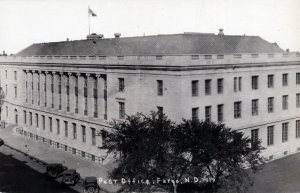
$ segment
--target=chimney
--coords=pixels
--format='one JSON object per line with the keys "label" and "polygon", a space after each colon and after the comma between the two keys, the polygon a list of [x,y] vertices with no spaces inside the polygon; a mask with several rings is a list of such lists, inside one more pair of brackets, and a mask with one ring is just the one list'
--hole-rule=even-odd
{"label": "chimney", "polygon": [[114,33],[115,38],[120,38],[121,34],[122,33]]}
{"label": "chimney", "polygon": [[219,31],[218,35],[221,36],[223,36],[224,35],[223,28],[220,28]]}

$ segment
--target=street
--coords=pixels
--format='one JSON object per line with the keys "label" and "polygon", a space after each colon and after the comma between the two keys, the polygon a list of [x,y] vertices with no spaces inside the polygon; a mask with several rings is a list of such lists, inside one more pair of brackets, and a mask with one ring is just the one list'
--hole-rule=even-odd
{"label": "street", "polygon": [[[22,155],[17,155],[11,156],[13,155],[8,152],[13,151],[4,146],[0,147],[0,192],[6,192],[29,193],[51,193],[55,192],[56,193],[77,193],[77,191],[65,186],[54,180],[46,178],[44,174],[35,170],[43,170],[44,166],[39,166],[38,163],[30,163],[34,161],[31,161],[28,157],[28,161],[22,161],[18,160]],[[18,156],[18,159],[17,159],[13,156]],[[31,168],[32,166],[36,169]],[[14,152],[10,152],[14,154]]]}

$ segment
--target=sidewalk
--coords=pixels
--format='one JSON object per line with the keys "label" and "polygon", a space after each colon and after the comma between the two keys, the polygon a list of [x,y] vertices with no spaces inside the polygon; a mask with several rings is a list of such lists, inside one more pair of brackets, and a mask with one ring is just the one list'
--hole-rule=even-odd
{"label": "sidewalk", "polygon": [[[84,178],[88,176],[94,176],[100,178],[107,179],[108,173],[113,167],[113,163],[108,163],[102,166],[92,162],[83,159],[58,149],[48,146],[47,145],[25,137],[18,134],[14,132],[14,126],[9,126],[3,129],[0,129],[0,138],[2,138],[6,144],[14,148],[26,153],[31,156],[37,158],[42,161],[48,163],[61,163],[66,166],[70,169],[76,169],[77,172],[80,173],[81,177]],[[101,183],[103,184],[99,184],[101,188],[108,192],[112,193],[117,191],[120,187],[116,185],[109,184],[105,184]]]}

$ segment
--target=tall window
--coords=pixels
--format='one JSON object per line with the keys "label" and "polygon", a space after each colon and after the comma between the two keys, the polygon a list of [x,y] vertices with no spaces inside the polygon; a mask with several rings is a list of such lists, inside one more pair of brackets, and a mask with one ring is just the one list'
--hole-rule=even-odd
{"label": "tall window", "polygon": [[94,83],[93,93],[94,107],[94,117],[98,117],[98,84],[97,77],[93,79]]}
{"label": "tall window", "polygon": [[82,126],[82,142],[86,142],[86,127],[82,125],[81,128]]}
{"label": "tall window", "polygon": [[39,117],[37,113],[35,114],[36,126],[37,127],[39,127]]}
{"label": "tall window", "polygon": [[75,92],[75,113],[78,113],[78,91],[79,77],[77,77],[79,76],[75,77],[75,90],[74,88]]}
{"label": "tall window", "polygon": [[5,93],[7,96],[8,92],[8,87],[6,83],[5,88]]}
{"label": "tall window", "polygon": [[268,112],[270,113],[274,112],[274,97],[268,97]]}
{"label": "tall window", "polygon": [[57,133],[59,136],[60,132],[60,121],[61,120],[57,119],[56,120]]}
{"label": "tall window", "polygon": [[251,147],[254,148],[258,145],[259,137],[259,129],[252,129],[251,132]]}
{"label": "tall window", "polygon": [[86,103],[88,103],[87,88],[88,80],[86,80],[90,77],[85,77],[84,80],[84,115],[88,116],[86,115],[88,115],[88,112],[87,108],[88,104]]}
{"label": "tall window", "polygon": [[77,139],[77,131],[76,124],[74,123],[72,123],[73,133],[73,139]]}
{"label": "tall window", "polygon": [[296,73],[296,83],[297,85],[300,84],[300,73]]}
{"label": "tall window", "polygon": [[219,104],[217,107],[217,112],[218,122],[223,122],[223,111],[224,105],[223,104]]}
{"label": "tall window", "polygon": [[234,77],[234,92],[237,92],[242,90],[242,77]]}
{"label": "tall window", "polygon": [[234,102],[234,118],[241,118],[241,112],[242,108],[241,110],[242,107],[241,106],[242,102],[240,101],[236,102]]}
{"label": "tall window", "polygon": [[192,120],[198,120],[198,114],[199,108],[192,108]]}
{"label": "tall window", "polygon": [[288,74],[286,73],[284,74],[282,74],[282,84],[283,86],[287,86],[288,84]]}
{"label": "tall window", "polygon": [[118,78],[119,82],[119,92],[124,92],[125,90],[125,82],[124,78]]}
{"label": "tall window", "polygon": [[270,75],[268,75],[268,88],[273,88],[274,86],[274,75],[272,74]]}
{"label": "tall window", "polygon": [[124,119],[125,117],[125,103],[123,102],[119,102],[119,117],[120,119]]}
{"label": "tall window", "polygon": [[205,121],[211,121],[211,106],[206,106],[205,109]]}
{"label": "tall window", "polygon": [[49,127],[51,133],[52,131],[52,127],[53,129],[52,122],[52,117],[49,117]]}
{"label": "tall window", "polygon": [[252,89],[254,90],[258,89],[258,76],[252,76]]}
{"label": "tall window", "polygon": [[267,145],[269,146],[274,144],[274,126],[272,125],[273,126],[268,126],[267,129]]}
{"label": "tall window", "polygon": [[64,122],[65,136],[66,137],[68,137],[68,123],[69,122],[65,121]]}
{"label": "tall window", "polygon": [[91,133],[92,141],[92,145],[96,145],[96,133],[95,128],[91,128]]}
{"label": "tall window", "polygon": [[205,79],[205,95],[210,95],[211,93],[211,79],[207,79],[206,81]]}
{"label": "tall window", "polygon": [[198,82],[200,81],[196,80],[194,80],[191,82],[192,88],[192,96],[198,96]]}
{"label": "tall window", "polygon": [[159,96],[163,96],[163,81],[161,80],[157,80],[157,95]]}
{"label": "tall window", "polygon": [[45,129],[45,117],[46,116],[42,115],[42,125],[44,131]]}
{"label": "tall window", "polygon": [[300,120],[296,120],[295,124],[296,128],[296,138],[300,138]]}
{"label": "tall window", "polygon": [[219,79],[217,79],[217,92],[218,94],[222,94],[223,92],[223,79],[221,78]]}
{"label": "tall window", "polygon": [[54,74],[52,74],[51,77],[51,107],[54,108]]}
{"label": "tall window", "polygon": [[258,102],[259,100],[258,99],[254,99],[253,101],[252,99],[252,116],[258,115]]}
{"label": "tall window", "polygon": [[17,98],[17,85],[14,85],[14,97]]}
{"label": "tall window", "polygon": [[62,104],[62,97],[61,93],[62,85],[62,76],[60,73],[58,76],[58,86],[59,100],[59,110],[61,110],[62,106],[61,108]]}
{"label": "tall window", "polygon": [[103,130],[101,131],[102,141],[102,146],[105,146],[106,145],[107,135],[107,131]]}
{"label": "tall window", "polygon": [[288,141],[288,122],[284,123],[282,123],[282,142],[284,142]]}
{"label": "tall window", "polygon": [[67,112],[71,111],[70,110],[70,81],[71,75],[67,76],[66,90],[67,98],[67,105],[66,103],[67,107]]}
{"label": "tall window", "polygon": [[29,116],[30,126],[34,125],[33,124],[33,121],[32,112],[29,112]]}
{"label": "tall window", "polygon": [[282,98],[282,109],[284,110],[288,109],[288,95],[283,95]]}
{"label": "tall window", "polygon": [[300,93],[297,93],[296,96],[296,107],[299,108],[300,106]]}
{"label": "tall window", "polygon": [[24,117],[24,124],[27,124],[27,113],[24,109],[23,113]]}
{"label": "tall window", "polygon": [[17,80],[17,71],[14,71],[14,80]]}

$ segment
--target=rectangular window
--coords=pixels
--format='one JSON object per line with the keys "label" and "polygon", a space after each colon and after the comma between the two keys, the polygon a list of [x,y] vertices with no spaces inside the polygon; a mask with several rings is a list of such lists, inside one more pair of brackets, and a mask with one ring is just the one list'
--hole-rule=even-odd
{"label": "rectangular window", "polygon": [[17,71],[14,71],[14,80],[17,80]]}
{"label": "rectangular window", "polygon": [[40,78],[41,74],[39,72],[38,74],[38,83],[37,81],[38,85],[37,84],[38,88],[38,95],[37,93],[38,101],[38,105],[40,105]]}
{"label": "rectangular window", "polygon": [[79,77],[75,77],[75,90],[74,88],[75,92],[75,113],[78,113],[78,93],[79,95],[78,91],[79,79]]}
{"label": "rectangular window", "polygon": [[270,113],[274,112],[274,97],[268,97],[268,113]]}
{"label": "rectangular window", "polygon": [[288,95],[283,95],[282,98],[282,108],[283,110],[287,110],[288,108]]}
{"label": "rectangular window", "polygon": [[282,74],[282,84],[283,86],[287,86],[288,84],[288,74],[286,73],[284,74]]}
{"label": "rectangular window", "polygon": [[91,128],[91,133],[92,141],[92,145],[96,145],[96,133],[95,128]]}
{"label": "rectangular window", "polygon": [[296,120],[295,124],[296,128],[296,138],[300,138],[300,120]]}
{"label": "rectangular window", "polygon": [[234,77],[234,92],[241,91],[242,89],[242,77]]}
{"label": "rectangular window", "polygon": [[284,142],[288,141],[288,122],[284,123],[282,123],[282,142]]}
{"label": "rectangular window", "polygon": [[49,127],[51,133],[52,131],[52,119],[53,118],[49,117]]}
{"label": "rectangular window", "polygon": [[163,96],[163,81],[161,80],[157,80],[157,95],[159,96]]}
{"label": "rectangular window", "polygon": [[37,113],[35,115],[36,125],[37,129],[39,126],[39,117]]}
{"label": "rectangular window", "polygon": [[256,147],[259,140],[259,129],[252,129],[251,132],[251,147],[254,148]]}
{"label": "rectangular window", "polygon": [[300,73],[296,73],[296,83],[297,85],[300,84]]}
{"label": "rectangular window", "polygon": [[192,108],[192,120],[198,120],[198,114],[199,108]]}
{"label": "rectangular window", "polygon": [[274,75],[272,74],[270,75],[268,75],[268,88],[273,88],[274,86]]}
{"label": "rectangular window", "polygon": [[61,93],[62,85],[62,75],[58,75],[58,87],[59,101],[59,110],[61,110],[62,102],[62,97]]}
{"label": "rectangular window", "polygon": [[210,123],[211,119],[211,106],[206,106],[205,109],[205,121],[209,121]]}
{"label": "rectangular window", "polygon": [[51,77],[51,107],[54,108],[54,74],[52,74]]}
{"label": "rectangular window", "polygon": [[86,142],[86,127],[85,126],[81,126],[82,128],[82,142]]}
{"label": "rectangular window", "polygon": [[211,93],[211,79],[207,79],[206,81],[205,79],[205,95],[210,95]]}
{"label": "rectangular window", "polygon": [[125,117],[125,103],[123,102],[119,102],[119,117],[120,119],[124,119]]}
{"label": "rectangular window", "polygon": [[242,77],[239,77],[238,81],[239,79],[238,83],[240,84],[238,84],[239,88],[238,86],[239,91],[242,91]]}
{"label": "rectangular window", "polygon": [[299,108],[300,106],[300,93],[297,93],[296,96],[296,108]]}
{"label": "rectangular window", "polygon": [[223,79],[221,78],[222,79],[217,79],[217,92],[218,94],[222,94],[223,92]]}
{"label": "rectangular window", "polygon": [[30,126],[34,125],[33,124],[33,120],[31,119],[33,119],[32,114],[32,112],[30,112],[29,115]]}
{"label": "rectangular window", "polygon": [[254,99],[253,101],[252,99],[252,116],[254,116],[258,115],[258,99]]}
{"label": "rectangular window", "polygon": [[87,109],[88,103],[87,105],[88,101],[88,97],[87,94],[88,96],[87,88],[88,90],[87,85],[88,80],[86,80],[90,77],[85,77],[84,80],[84,115],[87,116],[88,114],[88,110]]}
{"label": "rectangular window", "polygon": [[74,123],[72,123],[73,131],[73,139],[77,139],[77,131],[76,124]]}
{"label": "rectangular window", "polygon": [[194,80],[191,82],[192,86],[192,96],[198,96],[198,82],[200,81],[196,80]]}
{"label": "rectangular window", "polygon": [[5,76],[7,80],[8,74],[7,70],[6,69],[5,72]]}
{"label": "rectangular window", "polygon": [[27,104],[28,102],[28,75],[29,74],[25,73],[25,100]]}
{"label": "rectangular window", "polygon": [[17,98],[17,85],[14,85],[14,97]]}
{"label": "rectangular window", "polygon": [[42,115],[42,125],[44,131],[45,129],[45,117],[46,116]]}
{"label": "rectangular window", "polygon": [[27,113],[24,109],[23,113],[24,117],[24,124],[27,124]]}
{"label": "rectangular window", "polygon": [[274,144],[274,126],[268,126],[267,129],[267,145],[269,146]]}
{"label": "rectangular window", "polygon": [[68,137],[68,123],[69,122],[65,121],[64,122],[65,136],[66,137]]}
{"label": "rectangular window", "polygon": [[258,89],[258,76],[252,76],[252,89],[254,90]]}
{"label": "rectangular window", "polygon": [[31,75],[31,91],[32,97],[31,95],[32,103],[33,105],[34,103],[34,99],[35,95],[34,90],[34,73],[35,75],[34,71]]}
{"label": "rectangular window", "polygon": [[57,133],[59,136],[60,132],[60,121],[61,120],[57,119],[56,120]]}
{"label": "rectangular window", "polygon": [[125,82],[124,78],[118,78],[119,82],[119,92],[124,92],[125,90]]}
{"label": "rectangular window", "polygon": [[234,102],[234,117],[235,119],[240,118],[241,118],[241,109],[242,107],[241,106],[242,102],[240,101],[236,102]]}
{"label": "rectangular window", "polygon": [[102,141],[102,146],[105,146],[106,145],[107,135],[107,131],[103,130],[101,131]]}
{"label": "rectangular window", "polygon": [[93,90],[93,94],[94,110],[94,117],[98,117],[98,82],[97,78],[98,77],[94,78],[93,82],[94,86]]}
{"label": "rectangular window", "polygon": [[223,104],[219,104],[217,107],[217,109],[218,113],[217,111],[218,122],[223,122],[223,109],[224,105]]}
{"label": "rectangular window", "polygon": [[44,94],[45,92],[44,97],[44,105],[46,108],[47,104],[47,74],[45,74],[44,77]]}

